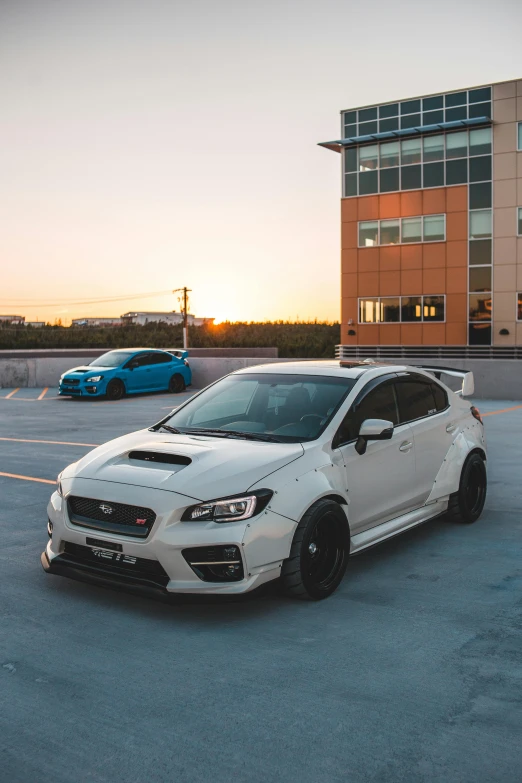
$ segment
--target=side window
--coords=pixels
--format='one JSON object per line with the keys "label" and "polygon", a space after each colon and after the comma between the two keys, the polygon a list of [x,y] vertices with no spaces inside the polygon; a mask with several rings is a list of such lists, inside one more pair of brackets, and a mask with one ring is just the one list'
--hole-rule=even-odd
{"label": "side window", "polygon": [[399,421],[397,401],[393,382],[385,382],[372,390],[359,401],[355,402],[343,421],[339,430],[341,444],[356,439],[363,421],[367,419],[384,419],[397,425]]}
{"label": "side window", "polygon": [[137,362],[139,367],[149,366],[153,364],[154,363],[152,354],[142,354],[135,358]]}
{"label": "side window", "polygon": [[446,391],[442,387],[435,383],[431,384],[437,412],[445,410],[448,406],[448,400]]}
{"label": "side window", "polygon": [[170,355],[163,353],[154,353],[153,355],[152,353],[153,359],[153,363],[156,364],[164,364],[169,363],[172,361],[173,357]]}
{"label": "side window", "polygon": [[411,379],[400,379],[396,385],[401,423],[405,423],[409,422],[432,415],[437,412],[437,408],[432,389],[432,385],[428,381],[424,381]]}

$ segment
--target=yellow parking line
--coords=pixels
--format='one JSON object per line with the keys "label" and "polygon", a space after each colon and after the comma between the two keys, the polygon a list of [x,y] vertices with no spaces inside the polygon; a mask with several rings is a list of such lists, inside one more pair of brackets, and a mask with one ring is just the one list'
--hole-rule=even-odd
{"label": "yellow parking line", "polygon": [[49,388],[50,387],[45,387],[41,393],[38,397],[37,400],[42,400],[45,396]]}
{"label": "yellow parking line", "polygon": [[74,442],[66,442],[47,440],[22,439],[14,438],[0,437],[0,441],[6,441],[24,443],[34,443],[56,445],[82,446],[89,447],[96,447],[103,444],[97,444]]}
{"label": "yellow parking line", "polygon": [[7,395],[6,394],[5,399],[9,399],[19,391],[20,391],[20,387],[19,387],[15,389]]}
{"label": "yellow parking line", "polygon": [[8,473],[4,472],[0,472],[0,476],[36,482],[50,484],[55,485],[57,481],[53,480],[49,480],[40,478],[32,477],[21,475]]}
{"label": "yellow parking line", "polygon": [[481,413],[482,417],[500,414],[513,411],[515,410],[522,409],[522,405],[519,405],[508,408],[492,411],[484,413]]}

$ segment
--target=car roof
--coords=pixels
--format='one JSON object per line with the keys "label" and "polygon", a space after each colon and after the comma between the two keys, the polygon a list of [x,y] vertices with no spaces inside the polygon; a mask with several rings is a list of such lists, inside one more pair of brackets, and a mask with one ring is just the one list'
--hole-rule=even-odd
{"label": "car roof", "polygon": [[116,352],[121,353],[126,353],[131,354],[144,351],[151,352],[160,352],[164,353],[167,352],[163,349],[150,348],[146,348],[142,347],[143,348],[123,348],[111,349],[108,353]]}
{"label": "car roof", "polygon": [[274,374],[313,375],[358,378],[363,374],[372,370],[380,369],[384,371],[403,371],[408,368],[404,366],[370,361],[343,361],[331,359],[332,360],[317,360],[287,361],[275,362],[271,364],[255,365],[238,370],[233,374],[270,373]]}

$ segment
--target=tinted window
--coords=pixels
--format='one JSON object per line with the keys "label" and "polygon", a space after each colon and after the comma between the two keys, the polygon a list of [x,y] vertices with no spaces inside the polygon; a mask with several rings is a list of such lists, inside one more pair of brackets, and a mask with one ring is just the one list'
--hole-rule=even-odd
{"label": "tinted window", "polygon": [[421,418],[426,417],[435,413],[437,409],[431,386],[429,382],[413,380],[398,380],[396,387],[397,391],[401,423],[409,422]]}
{"label": "tinted window", "polygon": [[124,352],[112,351],[102,355],[90,363],[90,366],[109,367],[117,367],[127,360],[129,357],[129,352]]}
{"label": "tinted window", "polygon": [[132,362],[138,364],[136,365],[140,367],[144,366],[148,366],[154,363],[153,356],[152,354],[141,354],[133,359]]}
{"label": "tinted window", "polygon": [[154,363],[161,364],[170,363],[173,359],[174,357],[170,355],[163,353],[156,353],[158,354],[154,354]]}
{"label": "tinted window", "polygon": [[448,405],[448,401],[446,392],[442,387],[437,384],[433,383],[432,386],[432,392],[435,400],[435,404],[438,411],[442,411],[446,409]]}
{"label": "tinted window", "polygon": [[367,419],[383,419],[392,422],[395,426],[398,422],[398,411],[393,382],[385,382],[372,390],[352,407],[340,427],[340,444],[345,443],[357,438],[362,423]]}

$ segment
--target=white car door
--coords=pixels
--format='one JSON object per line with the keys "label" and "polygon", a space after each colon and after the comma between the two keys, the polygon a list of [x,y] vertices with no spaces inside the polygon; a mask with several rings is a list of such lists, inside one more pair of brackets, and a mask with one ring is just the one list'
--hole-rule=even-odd
{"label": "white car door", "polygon": [[435,381],[414,373],[401,373],[397,379],[396,386],[400,420],[410,425],[414,439],[416,470],[415,483],[420,506],[425,502],[432,490],[435,479],[458,430],[458,422],[453,414],[446,391]]}
{"label": "white car door", "polygon": [[[369,528],[399,516],[417,507],[415,496],[415,454],[413,436],[409,424],[399,424],[397,399],[394,384],[396,376],[383,380],[378,379],[368,384],[368,390],[363,389],[346,416],[334,441],[342,454],[346,473],[346,485],[349,499],[348,512],[351,534],[355,535]],[[365,454],[359,455],[354,448],[358,432],[363,421],[370,418],[389,420],[395,425],[393,435],[390,440],[368,442]]]}

